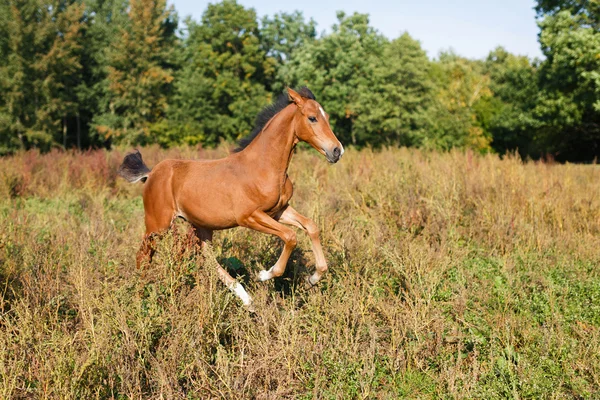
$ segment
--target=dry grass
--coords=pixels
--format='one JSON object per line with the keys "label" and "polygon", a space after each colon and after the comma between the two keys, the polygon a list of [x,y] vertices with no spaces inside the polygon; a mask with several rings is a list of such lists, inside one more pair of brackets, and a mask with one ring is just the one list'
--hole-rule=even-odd
{"label": "dry grass", "polygon": [[[302,234],[285,278],[264,284],[249,280],[260,268],[272,266],[282,248],[278,240],[240,228],[216,234],[213,252],[198,255],[182,223],[161,242],[155,264],[143,274],[134,269],[134,257],[144,228],[140,185],[130,185],[116,178],[115,172],[123,152],[23,154],[0,160],[0,398],[254,398],[258,399],[307,398],[596,398],[600,397],[600,169],[596,165],[550,165],[457,152],[443,154],[393,149],[378,152],[349,150],[340,164],[331,167],[314,152],[298,152],[289,173],[295,182],[294,207],[317,221],[331,270],[317,288],[308,290],[296,284],[314,264],[308,240]],[[214,272],[214,257],[245,281],[257,304],[257,315],[250,315],[218,281]],[[164,151],[153,148],[141,150],[150,165],[166,157],[220,157],[225,149],[199,153],[191,149]]]}

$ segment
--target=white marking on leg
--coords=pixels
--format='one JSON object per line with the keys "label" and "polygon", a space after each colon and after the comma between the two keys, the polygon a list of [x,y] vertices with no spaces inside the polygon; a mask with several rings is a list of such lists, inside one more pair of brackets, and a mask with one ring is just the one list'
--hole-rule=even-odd
{"label": "white marking on leg", "polygon": [[263,282],[265,281],[273,278],[272,269],[272,268],[269,270],[261,270],[258,275],[258,279]]}
{"label": "white marking on leg", "polygon": [[252,299],[241,284],[239,282],[235,282],[234,284],[228,285],[229,289],[241,299],[244,305],[248,306],[252,303]]}

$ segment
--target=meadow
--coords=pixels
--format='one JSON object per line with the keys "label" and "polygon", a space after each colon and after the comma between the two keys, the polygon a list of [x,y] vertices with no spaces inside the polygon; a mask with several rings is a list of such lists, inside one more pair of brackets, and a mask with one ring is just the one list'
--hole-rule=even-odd
{"label": "meadow", "polygon": [[[241,228],[216,233],[213,247],[202,253],[195,244],[185,222],[179,222],[159,243],[154,263],[143,272],[135,269],[135,257],[143,232],[142,184],[129,184],[115,174],[125,150],[78,152],[24,152],[0,159],[0,399],[207,399],[211,398],[300,399],[521,399],[592,399],[600,397],[600,172],[599,166],[526,162],[515,156],[479,155],[468,151],[434,152],[392,148],[379,151],[349,149],[338,164],[330,165],[314,151],[298,150],[288,171],[296,186],[292,206],[317,222],[330,269],[318,286],[309,289],[301,283],[314,264],[308,238],[301,232],[285,276],[268,283],[254,282],[256,272],[275,263],[282,246],[278,239]],[[216,158],[228,154],[225,146],[213,150],[144,148],[141,153],[150,167],[165,158]],[[227,267],[255,297],[256,313],[251,315],[215,276],[215,261]]]}

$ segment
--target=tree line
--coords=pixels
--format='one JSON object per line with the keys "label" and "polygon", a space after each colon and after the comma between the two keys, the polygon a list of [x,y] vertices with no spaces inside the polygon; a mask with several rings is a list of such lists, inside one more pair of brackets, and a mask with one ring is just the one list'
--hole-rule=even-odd
{"label": "tree line", "polygon": [[407,33],[390,40],[370,25],[368,15],[337,13],[337,22],[327,34],[318,35],[315,21],[305,19],[301,12],[281,13],[259,19],[254,10],[230,0],[208,5],[199,22],[188,17],[181,23],[175,10],[161,0],[10,0],[0,3],[0,155],[23,149],[79,148],[158,144],[164,147],[182,144],[212,146],[223,140],[232,141],[250,132],[257,113],[286,87],[308,85],[331,116],[332,127],[343,143],[364,146],[402,145],[445,150],[456,146],[500,153],[517,150],[524,158],[550,156],[560,160],[589,161],[600,155],[600,3],[583,0],[538,0],[536,8],[540,30],[539,41],[545,59],[533,60],[496,48],[485,59],[471,60],[449,51],[430,59],[417,40]]}

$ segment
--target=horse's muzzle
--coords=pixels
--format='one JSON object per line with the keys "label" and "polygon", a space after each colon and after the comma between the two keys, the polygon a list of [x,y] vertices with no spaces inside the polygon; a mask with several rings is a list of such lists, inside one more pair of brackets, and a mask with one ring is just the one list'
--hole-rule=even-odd
{"label": "horse's muzzle", "polygon": [[326,158],[330,163],[336,163],[340,159],[344,152],[344,151],[343,147],[339,147],[335,146],[331,151],[325,150]]}

